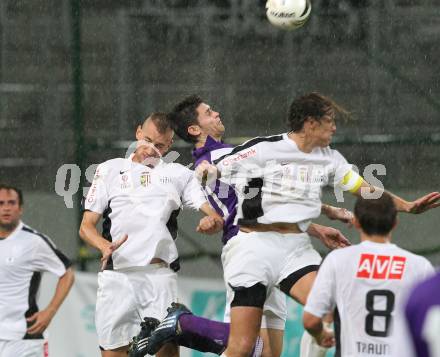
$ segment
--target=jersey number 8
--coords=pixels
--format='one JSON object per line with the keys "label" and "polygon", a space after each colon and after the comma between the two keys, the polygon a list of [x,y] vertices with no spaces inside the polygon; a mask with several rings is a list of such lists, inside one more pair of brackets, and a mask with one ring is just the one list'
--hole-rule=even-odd
{"label": "jersey number 8", "polygon": [[[378,337],[387,337],[391,326],[392,318],[392,313],[394,309],[395,301],[395,297],[393,292],[388,290],[372,290],[367,293],[366,298],[366,308],[368,312],[366,316],[365,325],[365,331],[368,335]],[[379,318],[383,319],[385,323],[384,326],[385,326],[383,330],[374,330],[374,324],[375,319]],[[383,296],[385,303],[385,309],[380,309],[380,310],[375,307],[375,299]]]}

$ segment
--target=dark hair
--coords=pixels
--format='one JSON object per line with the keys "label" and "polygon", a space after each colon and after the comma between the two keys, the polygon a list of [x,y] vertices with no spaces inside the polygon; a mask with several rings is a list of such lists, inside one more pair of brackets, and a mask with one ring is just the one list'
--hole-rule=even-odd
{"label": "dark hair", "polygon": [[16,192],[18,196],[19,204],[19,206],[22,206],[24,202],[23,198],[23,194],[21,190],[21,189],[18,188],[14,186],[1,183],[0,184],[0,190],[12,190]]}
{"label": "dark hair", "polygon": [[143,124],[150,119],[155,125],[155,126],[160,134],[164,134],[171,130],[173,130],[173,126],[169,119],[168,118],[167,114],[163,112],[153,112],[145,119],[141,126],[143,126]]}
{"label": "dark hair", "polygon": [[318,121],[332,109],[336,112],[346,116],[350,113],[331,99],[316,92],[312,92],[294,99],[289,108],[287,123],[291,131],[296,132],[301,131],[307,118],[312,117]]}
{"label": "dark hair", "polygon": [[180,138],[186,142],[191,143],[197,143],[197,136],[191,135],[188,132],[188,128],[192,125],[198,125],[198,114],[196,110],[199,105],[203,102],[202,98],[196,95],[192,95],[187,97],[177,104],[168,115],[169,119],[173,124],[173,127],[176,133]]}
{"label": "dark hair", "polygon": [[384,236],[390,233],[396,222],[397,210],[391,196],[384,192],[380,198],[376,199],[368,199],[360,197],[357,199],[354,210],[354,214],[359,222],[362,229],[367,235],[379,235]]}

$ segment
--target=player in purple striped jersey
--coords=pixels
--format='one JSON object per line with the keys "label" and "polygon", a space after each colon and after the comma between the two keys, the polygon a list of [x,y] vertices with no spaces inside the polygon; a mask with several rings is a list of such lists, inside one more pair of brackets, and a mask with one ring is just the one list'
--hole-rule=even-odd
{"label": "player in purple striped jersey", "polygon": [[397,352],[396,356],[403,357],[436,357],[440,356],[440,271],[438,273],[419,283],[412,289],[404,305],[404,319],[403,326],[398,326],[401,328],[396,345]]}
{"label": "player in purple striped jersey", "polygon": [[[227,154],[234,148],[230,145],[223,143],[222,139],[225,129],[218,112],[213,111],[202,99],[196,96],[191,96],[179,103],[169,115],[170,119],[175,122],[175,132],[185,141],[195,145],[192,153],[196,168],[203,161],[211,162],[221,156]],[[212,321],[190,314],[189,311],[180,310],[179,329],[177,341],[180,345],[193,348],[205,352],[222,353],[226,347],[229,334],[229,324]],[[276,289],[269,297],[264,309],[261,335],[264,341],[264,355],[277,357],[281,354],[286,314],[285,295]],[[237,198],[234,188],[216,180],[212,185],[204,186],[210,203],[223,218],[225,222],[222,240],[225,244],[238,233],[238,226],[234,224],[237,206]],[[333,248],[347,245],[348,241],[335,229],[314,224],[309,227],[309,233],[321,239],[328,247]],[[338,219],[347,222],[351,219],[351,213],[344,209],[324,205],[322,210],[330,219]],[[153,354],[159,346],[173,335],[164,333],[160,326],[149,339],[149,354]],[[225,321],[229,321],[229,312],[232,296],[227,295],[228,303],[226,307]],[[174,316],[179,308],[177,304],[171,311],[169,316]],[[171,317],[167,317],[162,325],[168,327]],[[253,352],[258,351],[261,340],[259,338]]]}

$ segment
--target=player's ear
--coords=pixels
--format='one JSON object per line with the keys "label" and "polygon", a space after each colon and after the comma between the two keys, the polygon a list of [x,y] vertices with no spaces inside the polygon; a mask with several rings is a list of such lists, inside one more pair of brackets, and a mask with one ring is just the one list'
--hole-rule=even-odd
{"label": "player's ear", "polygon": [[399,222],[399,220],[397,216],[396,216],[392,229],[393,231],[395,229]]}
{"label": "player's ear", "polygon": [[355,215],[353,218],[353,225],[357,230],[361,230],[361,226],[357,218],[356,217]]}
{"label": "player's ear", "polygon": [[140,140],[144,139],[144,136],[142,131],[142,127],[141,125],[137,125],[139,126],[137,127],[135,137],[136,135],[136,140]]}
{"label": "player's ear", "polygon": [[190,125],[187,130],[189,135],[193,136],[197,136],[201,134],[201,130],[199,126],[200,125]]}
{"label": "player's ear", "polygon": [[318,122],[314,117],[310,116],[308,116],[304,121],[303,127],[304,131],[311,130],[309,129],[314,129]]}

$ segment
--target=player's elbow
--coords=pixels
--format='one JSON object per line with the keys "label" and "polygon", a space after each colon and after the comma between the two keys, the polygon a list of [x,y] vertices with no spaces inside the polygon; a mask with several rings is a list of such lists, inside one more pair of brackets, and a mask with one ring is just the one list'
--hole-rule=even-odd
{"label": "player's elbow", "polygon": [[80,225],[80,227],[78,233],[79,235],[82,240],[86,241],[87,236],[87,232],[90,231],[90,224],[87,220],[83,219]]}
{"label": "player's elbow", "polygon": [[60,280],[64,281],[65,284],[68,288],[70,291],[70,288],[73,284],[75,280],[75,276],[74,272],[72,268],[68,268],[65,273],[60,279]]}
{"label": "player's elbow", "polygon": [[84,240],[85,240],[85,230],[84,223],[81,223],[80,227],[78,231],[78,233],[81,239]]}
{"label": "player's elbow", "polygon": [[322,322],[321,318],[307,312],[304,312],[303,319],[303,324],[305,329],[310,332],[311,331],[313,331],[318,330]]}

